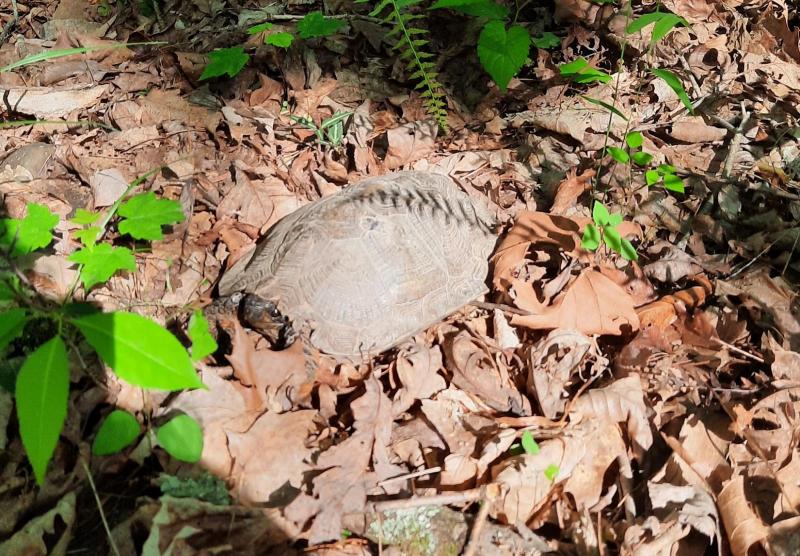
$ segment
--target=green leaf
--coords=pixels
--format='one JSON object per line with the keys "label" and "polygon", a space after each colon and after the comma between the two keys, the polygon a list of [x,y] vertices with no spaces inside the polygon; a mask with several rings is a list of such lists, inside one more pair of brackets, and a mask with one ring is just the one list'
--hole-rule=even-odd
{"label": "green leaf", "polygon": [[623,238],[621,241],[621,253],[623,257],[627,260],[634,261],[638,260],[638,254],[635,248],[628,239]]}
{"label": "green leaf", "polygon": [[80,278],[86,291],[90,290],[94,285],[105,282],[119,270],[136,271],[136,262],[131,250],[126,247],[114,247],[106,243],[102,243],[97,245],[91,244],[84,248],[74,252],[68,257],[69,261],[83,265],[80,271]]}
{"label": "green leaf", "polygon": [[458,12],[477,17],[484,17],[492,19],[504,19],[508,17],[510,9],[489,0],[438,0],[428,9],[451,9]]}
{"label": "green leaf", "polygon": [[92,454],[99,456],[103,456],[117,453],[121,451],[133,442],[139,435],[141,431],[140,425],[136,418],[131,414],[122,410],[113,410],[106,418],[101,425],[93,442],[92,447]]}
{"label": "green leaf", "polygon": [[529,33],[523,26],[513,25],[507,30],[501,21],[491,21],[484,26],[478,40],[478,54],[481,64],[502,91],[506,91],[508,83],[520,70],[527,59],[531,40]]}
{"label": "green leaf", "polygon": [[652,35],[650,40],[651,44],[655,43],[663,38],[674,28],[678,25],[689,25],[682,17],[670,13],[665,15],[661,20],[656,23],[653,29]]}
{"label": "green leaf", "polygon": [[70,320],[83,334],[87,341],[97,352],[104,362],[110,366],[120,378],[136,386],[172,391],[187,388],[200,388],[205,387],[196,374],[186,350],[170,332],[153,321],[136,314],[126,312],[96,313],[95,314]]}
{"label": "green leaf", "polygon": [[642,15],[631,22],[625,30],[626,34],[631,34],[639,32],[646,27],[659,21],[665,16],[671,14],[656,11],[652,13]]}
{"label": "green leaf", "polygon": [[90,227],[85,229],[73,231],[73,236],[84,245],[88,246],[93,244],[98,240],[99,236],[102,231],[100,227]]}
{"label": "green leaf", "polygon": [[21,439],[39,486],[43,483],[48,464],[55,450],[66,417],[69,387],[69,374],[67,352],[63,341],[59,336],[55,336],[40,346],[28,356],[17,375],[15,391],[18,421]]}
{"label": "green leaf", "polygon": [[9,249],[13,244],[12,256],[18,256],[30,253],[49,244],[53,240],[52,231],[58,223],[59,217],[51,212],[49,208],[41,204],[29,203],[27,207],[27,215],[22,219],[0,219],[0,248]]}
{"label": "green leaf", "polygon": [[540,452],[540,448],[538,444],[533,437],[529,430],[524,430],[521,439],[521,444],[524,451],[528,454],[535,455]]}
{"label": "green leaf", "polygon": [[577,83],[585,84],[597,82],[607,83],[611,81],[612,77],[606,73],[590,66],[582,56],[572,62],[559,65],[559,71],[562,76],[570,78]]}
{"label": "green leaf", "polygon": [[247,30],[248,34],[255,35],[266,31],[272,28],[273,24],[269,22],[265,22],[251,27]]}
{"label": "green leaf", "polygon": [[157,429],[157,434],[158,443],[173,457],[181,461],[192,463],[199,461],[203,450],[203,433],[201,427],[194,419],[187,415],[181,413]]}
{"label": "green leaf", "polygon": [[619,163],[626,164],[630,161],[630,157],[626,151],[620,148],[616,147],[608,147],[608,152],[611,157]]}
{"label": "green leaf", "polygon": [[0,314],[0,353],[4,349],[21,334],[24,328],[28,315],[26,310],[21,308],[14,308]]}
{"label": "green leaf", "polygon": [[610,220],[610,215],[607,209],[603,204],[596,200],[593,206],[592,215],[594,223],[599,227],[603,227],[608,225]]}
{"label": "green leaf", "polygon": [[636,131],[629,133],[625,136],[625,141],[628,146],[632,149],[639,149],[643,144],[643,137],[641,132]]}
{"label": "green leaf", "polygon": [[658,171],[663,175],[676,173],[677,170],[675,166],[668,164],[660,164],[657,168]]}
{"label": "green leaf", "polygon": [[244,67],[248,62],[250,57],[241,46],[236,46],[228,48],[217,49],[209,53],[209,61],[200,77],[201,81],[227,74],[231,78],[235,77]]}
{"label": "green leaf", "polygon": [[619,110],[614,106],[601,100],[583,95],[580,96],[589,102],[600,106],[610,111],[610,112],[628,122],[628,118]]}
{"label": "green leaf", "polygon": [[544,50],[559,47],[561,43],[560,39],[556,35],[551,32],[545,32],[539,36],[532,39],[533,44],[538,48]]}
{"label": "green leaf", "polygon": [[218,347],[216,341],[210,332],[208,322],[201,310],[196,310],[190,318],[188,328],[188,335],[192,342],[191,352],[193,361],[198,361],[215,352]]}
{"label": "green leaf", "polygon": [[674,192],[683,193],[685,192],[685,186],[683,180],[678,176],[674,174],[665,174],[663,177],[663,184],[666,189]]}
{"label": "green leaf", "polygon": [[601,237],[600,236],[599,229],[594,224],[588,223],[583,233],[581,244],[583,248],[594,252],[599,246]]}
{"label": "green leaf", "polygon": [[158,199],[153,192],[146,192],[133,197],[121,205],[118,212],[124,218],[119,225],[119,231],[130,235],[136,239],[153,240],[159,240],[163,238],[161,226],[180,222],[185,219],[179,202],[166,199]]}
{"label": "green leaf", "polygon": [[339,29],[345,25],[344,21],[337,19],[329,18],[324,16],[321,11],[315,11],[307,14],[298,22],[297,27],[299,35],[302,39],[307,39],[325,37],[335,34]]}
{"label": "green leaf", "polygon": [[611,226],[604,227],[603,239],[606,245],[614,251],[614,252],[621,253],[621,237],[620,233]]}
{"label": "green leaf", "polygon": [[658,171],[654,170],[647,170],[645,173],[645,177],[647,185],[651,186],[659,182],[661,178],[661,176]]}
{"label": "green leaf", "polygon": [[77,208],[74,216],[69,220],[72,222],[79,225],[87,225],[95,223],[101,216],[103,213],[90,211],[82,208]]}
{"label": "green leaf", "polygon": [[287,49],[293,44],[294,37],[291,33],[285,32],[278,32],[267,36],[265,39],[265,44]]}
{"label": "green leaf", "polygon": [[645,166],[649,165],[653,158],[652,154],[641,151],[632,154],[632,159],[635,164],[639,166]]}
{"label": "green leaf", "polygon": [[554,481],[560,471],[558,465],[554,464],[550,464],[544,471],[546,477],[550,482]]}
{"label": "green leaf", "polygon": [[608,226],[613,228],[617,226],[621,223],[623,219],[621,214],[619,213],[609,214],[609,221],[607,225]]}
{"label": "green leaf", "polygon": [[664,80],[667,84],[677,95],[689,112],[692,113],[694,109],[691,102],[680,81],[676,75],[670,71],[665,69],[651,68],[650,71],[658,77]]}

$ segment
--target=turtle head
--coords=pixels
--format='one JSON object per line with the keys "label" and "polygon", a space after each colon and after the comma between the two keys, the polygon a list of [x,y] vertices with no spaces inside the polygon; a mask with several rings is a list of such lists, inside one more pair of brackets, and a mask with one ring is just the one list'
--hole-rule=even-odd
{"label": "turtle head", "polygon": [[281,313],[276,302],[250,293],[243,295],[239,306],[240,314],[242,321],[267,338],[273,346],[279,349],[286,347],[294,342],[296,336],[288,318]]}

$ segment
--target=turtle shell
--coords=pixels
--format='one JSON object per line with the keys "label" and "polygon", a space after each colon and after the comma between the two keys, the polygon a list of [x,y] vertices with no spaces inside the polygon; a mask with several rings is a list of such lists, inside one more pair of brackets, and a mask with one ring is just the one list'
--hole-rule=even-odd
{"label": "turtle shell", "polygon": [[486,292],[488,259],[496,243],[495,218],[481,199],[469,196],[445,175],[417,172],[400,172],[364,180],[336,194],[305,205],[276,223],[260,241],[225,273],[219,284],[219,294],[224,296],[239,292],[255,294],[275,301],[282,313],[290,318],[297,328],[307,326],[312,344],[324,353],[352,358],[379,353],[433,324]]}

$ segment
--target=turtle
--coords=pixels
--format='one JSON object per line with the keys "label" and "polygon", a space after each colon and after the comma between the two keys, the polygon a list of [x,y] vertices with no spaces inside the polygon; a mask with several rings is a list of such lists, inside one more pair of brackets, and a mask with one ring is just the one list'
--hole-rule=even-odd
{"label": "turtle", "polygon": [[497,242],[497,220],[482,197],[465,193],[449,176],[426,172],[405,171],[369,178],[299,208],[274,224],[253,248],[223,273],[218,285],[217,305],[236,306],[241,320],[276,344],[289,344],[300,334],[322,353],[351,360],[382,353],[432,325],[486,293],[489,258]]}

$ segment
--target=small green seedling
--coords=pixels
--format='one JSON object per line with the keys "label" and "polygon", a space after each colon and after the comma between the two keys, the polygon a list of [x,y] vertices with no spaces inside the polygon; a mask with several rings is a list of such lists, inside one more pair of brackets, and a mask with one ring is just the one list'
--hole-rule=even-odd
{"label": "small green seedling", "polygon": [[293,121],[313,131],[319,143],[333,148],[337,148],[341,146],[344,136],[344,121],[354,113],[350,111],[343,111],[336,113],[322,122],[318,127],[310,117],[301,117],[290,115],[289,118]]}
{"label": "small green seedling", "polygon": [[543,471],[547,479],[552,482],[555,480],[561,469],[555,464],[551,464]]}
{"label": "small green seedling", "polygon": [[633,261],[638,260],[638,255],[633,245],[616,230],[617,226],[623,221],[620,213],[610,214],[607,208],[600,201],[595,201],[593,209],[593,222],[586,226],[581,243],[582,247],[591,251],[596,251],[602,242],[613,251],[620,254],[624,259]]}
{"label": "small green seedling", "polygon": [[629,164],[631,161],[638,166],[646,166],[653,160],[653,155],[642,150],[643,141],[643,137],[641,133],[637,131],[629,133],[625,136],[625,148],[615,147],[608,147],[606,152],[617,162],[623,164]]}
{"label": "small green seedling", "polygon": [[679,193],[685,193],[685,185],[682,179],[676,173],[676,168],[668,164],[661,164],[656,169],[652,169],[645,172],[645,179],[648,186],[652,186],[660,183],[667,190]]}

